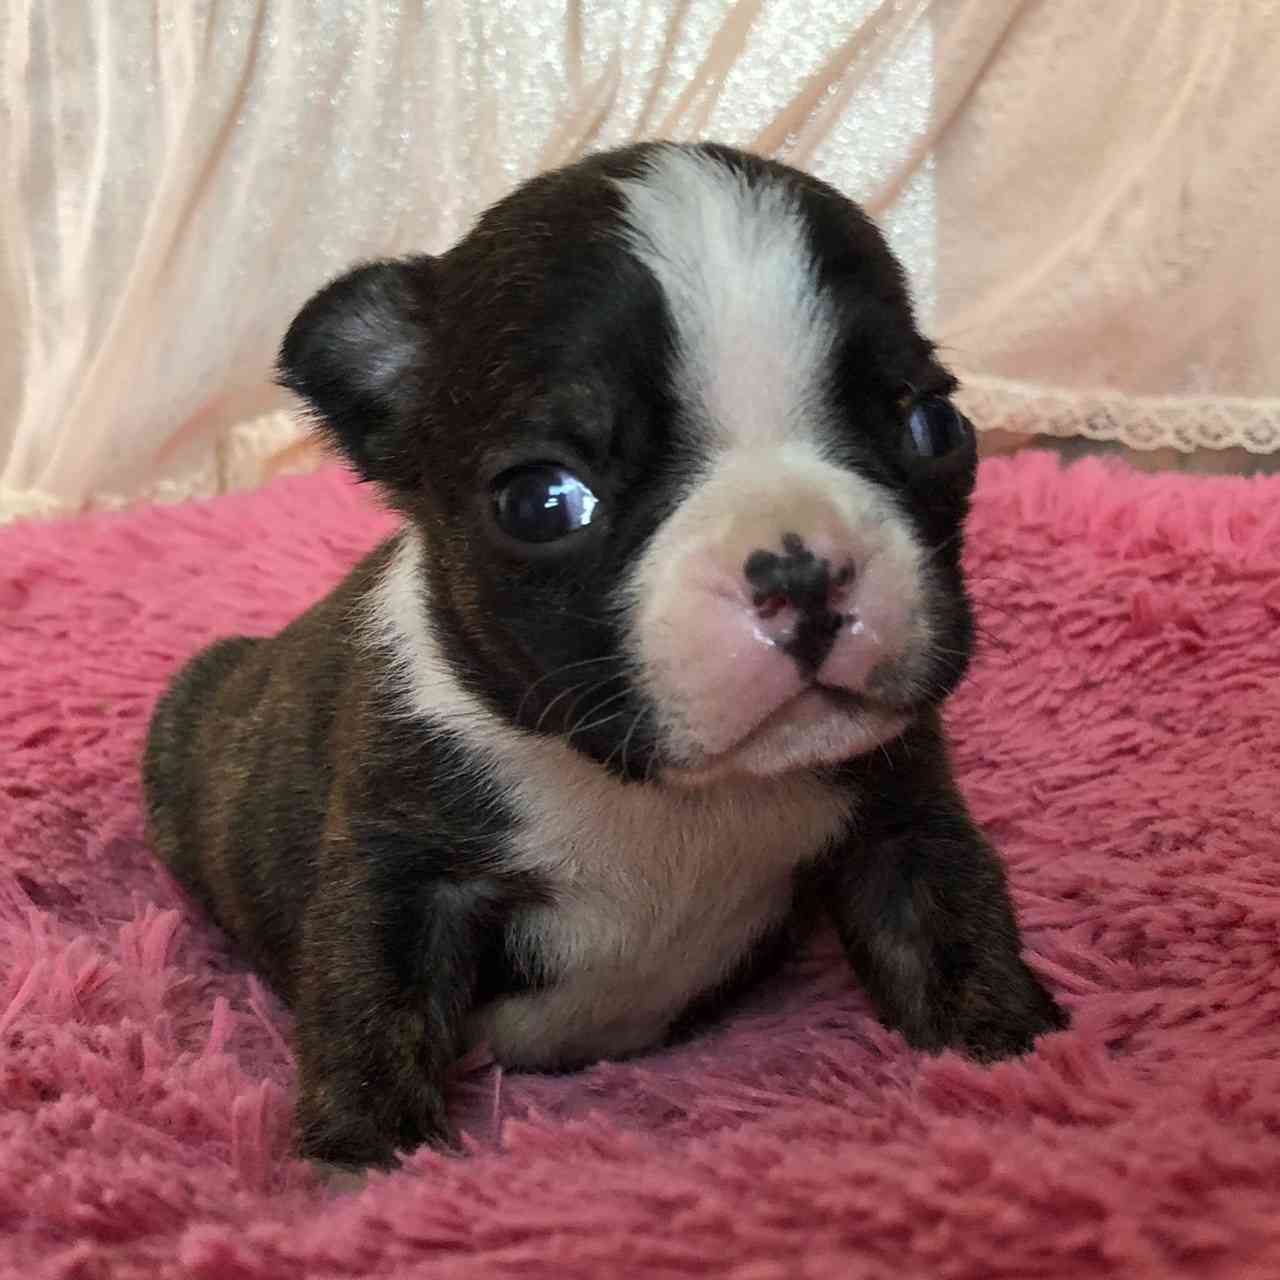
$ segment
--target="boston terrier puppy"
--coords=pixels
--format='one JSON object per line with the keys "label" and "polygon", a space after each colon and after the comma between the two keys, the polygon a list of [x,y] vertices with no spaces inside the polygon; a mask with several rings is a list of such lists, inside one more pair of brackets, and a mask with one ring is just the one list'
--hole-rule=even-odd
{"label": "boston terrier puppy", "polygon": [[1067,1018],[1024,962],[1001,864],[971,819],[953,781],[938,707],[966,672],[974,629],[961,571],[961,534],[976,467],[974,430],[949,399],[956,384],[917,329],[902,272],[869,218],[830,186],[786,166],[718,145],[643,144],[601,154],[528,182],[488,211],[450,252],[360,265],[309,300],[283,340],[279,377],[305,401],[321,431],[404,517],[403,527],[278,636],[219,640],[183,668],[155,710],[144,761],[150,838],[161,857],[296,1011],[298,1150],[339,1167],[384,1165],[421,1143],[449,1146],[446,1074],[466,1048],[483,1042],[506,1067],[553,1070],[640,1053],[687,1033],[780,962],[820,919],[831,921],[879,1017],[921,1050],[957,1049],[983,1061],[1021,1053]]}

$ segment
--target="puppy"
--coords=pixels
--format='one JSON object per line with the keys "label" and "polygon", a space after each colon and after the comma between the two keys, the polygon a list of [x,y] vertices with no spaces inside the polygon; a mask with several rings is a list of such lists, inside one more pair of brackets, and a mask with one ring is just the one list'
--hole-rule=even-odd
{"label": "puppy", "polygon": [[962,526],[975,473],[974,431],[948,399],[956,384],[917,329],[901,271],[871,221],[833,189],[788,167],[716,145],[647,144],[599,155],[526,184],[485,214],[446,255],[364,264],[325,288],[305,306],[285,337],[278,369],[333,443],[404,516],[403,528],[276,637],[222,639],[186,665],[156,708],[144,759],[150,837],[160,856],[297,1011],[297,1146],[305,1156],[352,1168],[391,1163],[398,1151],[451,1141],[443,1084],[452,1061],[480,1041],[507,1067],[556,1070],[642,1052],[688,1032],[781,960],[817,920],[829,918],[879,1016],[915,1046],[996,1060],[1067,1020],[1025,963],[1000,863],[969,817],[951,776],[938,707],[966,671],[973,625],[960,569]]}

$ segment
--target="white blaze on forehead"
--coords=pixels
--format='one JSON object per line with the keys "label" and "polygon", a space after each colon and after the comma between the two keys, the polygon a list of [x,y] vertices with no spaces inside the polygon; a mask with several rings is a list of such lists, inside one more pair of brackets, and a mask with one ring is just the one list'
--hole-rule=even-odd
{"label": "white blaze on forehead", "polygon": [[664,293],[676,331],[677,351],[676,390],[700,427],[720,446],[768,444],[813,433],[825,415],[822,392],[837,330],[829,302],[819,289],[806,227],[794,190],[779,181],[750,181],[707,154],[672,147],[660,149],[642,176],[618,182],[625,198],[626,240],[631,250],[651,271]]}

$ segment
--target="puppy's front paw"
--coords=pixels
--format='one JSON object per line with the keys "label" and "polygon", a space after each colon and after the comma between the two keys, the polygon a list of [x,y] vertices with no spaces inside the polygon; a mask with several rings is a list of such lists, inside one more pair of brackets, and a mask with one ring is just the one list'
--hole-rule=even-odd
{"label": "puppy's front paw", "polygon": [[307,1104],[305,1097],[300,1100],[295,1117],[296,1132],[295,1149],[299,1157],[326,1171],[343,1171],[354,1176],[369,1168],[391,1169],[395,1166],[396,1144],[390,1136],[365,1117],[337,1115]]}
{"label": "puppy's front paw", "polygon": [[1033,972],[1020,959],[994,973],[976,973],[962,986],[952,1018],[955,1045],[979,1061],[993,1061],[1027,1053],[1040,1035],[1069,1026],[1069,1015],[1057,1003]]}
{"label": "puppy's front paw", "polygon": [[303,1083],[295,1112],[296,1154],[320,1167],[357,1174],[367,1169],[395,1169],[399,1156],[426,1144],[440,1151],[457,1150],[457,1143],[439,1095],[423,1086],[417,1090],[385,1089],[376,1106],[361,1107],[366,1091],[358,1085],[347,1088],[331,1085],[322,1088]]}
{"label": "puppy's front paw", "polygon": [[326,1192],[335,1196],[355,1193],[364,1189],[368,1181],[368,1171],[363,1169],[354,1169],[348,1166],[313,1159],[310,1164],[320,1184]]}
{"label": "puppy's front paw", "polygon": [[953,1048],[986,1063],[1030,1052],[1038,1036],[1069,1026],[1069,1016],[1020,957],[1005,957],[978,963],[957,982],[941,982],[911,1011],[914,1015],[891,1020],[914,1047],[934,1052]]}
{"label": "puppy's front paw", "polygon": [[875,838],[875,811],[867,816],[873,838],[834,867],[829,905],[849,959],[881,1018],[917,1048],[933,1052],[951,1048],[988,1062],[1029,1052],[1038,1036],[1068,1026],[1068,1017],[1024,961],[1018,924],[1000,860],[970,818],[946,776],[923,779],[919,794],[933,797],[914,809],[902,805],[902,787],[886,785],[878,795],[880,804],[898,801],[877,819],[889,828],[883,838]]}

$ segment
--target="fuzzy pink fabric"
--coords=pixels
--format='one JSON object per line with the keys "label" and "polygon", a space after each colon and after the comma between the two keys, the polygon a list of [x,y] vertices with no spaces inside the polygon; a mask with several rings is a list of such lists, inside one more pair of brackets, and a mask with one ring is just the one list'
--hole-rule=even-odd
{"label": "fuzzy pink fabric", "polygon": [[460,1068],[455,1104],[475,1142],[467,1159],[417,1155],[408,1169],[339,1197],[287,1158],[292,1074],[287,1017],[183,902],[142,843],[137,759],[151,703],[178,662],[219,633],[270,631],[327,588],[390,523],[336,471],[206,503],[10,528],[0,533],[0,1251],[5,1277],[319,1277],[816,1277],[1272,1277],[1280,1275],[1280,823],[1280,482],[1144,477],[1090,463],[1061,474],[1047,458],[985,464],[969,539],[973,582],[992,641],[952,708],[960,773],[975,810],[1005,854],[1035,961],[1074,1012],[1075,1024],[1025,1060],[984,1069],[951,1056],[925,1060],[876,1025],[829,940],[710,1037],[679,1050],[558,1079],[505,1076],[477,1061]]}

